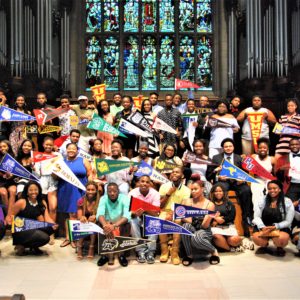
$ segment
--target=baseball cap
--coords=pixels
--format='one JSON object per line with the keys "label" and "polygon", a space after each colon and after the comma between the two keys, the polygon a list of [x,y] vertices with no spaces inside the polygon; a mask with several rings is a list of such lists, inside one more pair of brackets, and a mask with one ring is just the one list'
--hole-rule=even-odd
{"label": "baseball cap", "polygon": [[78,101],[83,100],[88,100],[88,97],[84,95],[80,95],[78,98]]}

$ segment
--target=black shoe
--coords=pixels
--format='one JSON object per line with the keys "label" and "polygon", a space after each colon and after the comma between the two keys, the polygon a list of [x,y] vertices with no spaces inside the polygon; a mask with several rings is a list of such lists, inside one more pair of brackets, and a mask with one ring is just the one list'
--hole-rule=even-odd
{"label": "black shoe", "polygon": [[118,259],[121,266],[126,267],[128,266],[128,261],[125,256],[119,256]]}
{"label": "black shoe", "polygon": [[30,249],[30,251],[33,255],[40,256],[44,254],[44,252],[37,247]]}
{"label": "black shoe", "polygon": [[110,259],[106,256],[100,256],[99,261],[98,259],[97,264],[99,267],[105,265],[109,260]]}

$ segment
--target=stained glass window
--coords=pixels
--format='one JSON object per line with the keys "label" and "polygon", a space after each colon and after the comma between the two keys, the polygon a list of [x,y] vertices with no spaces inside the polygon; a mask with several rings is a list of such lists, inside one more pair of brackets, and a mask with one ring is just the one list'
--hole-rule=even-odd
{"label": "stained glass window", "polygon": [[213,78],[212,59],[213,55],[212,0],[86,0],[86,88],[96,84],[105,83],[107,90],[131,91],[147,91],[174,90],[175,78],[189,80],[198,84],[204,90],[211,90]]}

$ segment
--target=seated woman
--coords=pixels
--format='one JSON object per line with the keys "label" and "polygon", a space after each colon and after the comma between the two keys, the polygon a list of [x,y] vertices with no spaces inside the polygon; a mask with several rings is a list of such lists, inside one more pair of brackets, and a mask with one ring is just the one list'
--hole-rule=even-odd
{"label": "seated woman", "polygon": [[[35,220],[43,222],[55,223],[50,217],[47,208],[46,202],[42,200],[42,191],[41,187],[37,182],[29,181],[25,186],[21,198],[14,204],[13,209],[13,215],[21,217]],[[25,248],[30,248],[36,256],[44,253],[38,248],[45,245],[50,241],[50,235],[57,229],[58,225],[53,225],[55,226],[49,227],[18,232],[13,233],[13,245],[15,245],[16,255],[20,256],[25,254]]]}
{"label": "seated woman", "polygon": [[[86,185],[86,193],[83,197],[78,200],[77,205],[77,217],[80,222],[84,223],[89,222],[96,223],[96,214],[99,203],[98,185],[94,181],[89,181]],[[96,234],[89,235],[90,239],[89,249],[88,253],[87,258],[94,258],[94,249],[96,238]],[[83,249],[84,238],[80,238],[77,243],[77,259],[83,259],[83,254],[82,247]]]}
{"label": "seated woman", "polygon": [[[186,254],[181,263],[185,266],[189,266],[193,261],[193,250],[207,251],[212,254],[209,260],[210,264],[218,264],[220,260],[217,250],[212,243],[213,239],[211,228],[211,223],[213,219],[219,217],[221,213],[217,212],[214,217],[212,215],[208,215],[197,217],[187,218],[183,219],[184,224],[183,227],[188,230],[194,234],[194,236],[182,235],[182,239],[184,247]],[[210,201],[204,197],[203,192],[204,183],[199,180],[194,182],[191,186],[191,191],[192,199],[183,202],[182,204],[195,207],[196,208],[205,209],[213,211],[215,210],[215,205]]]}
{"label": "seated woman", "polygon": [[278,180],[271,180],[267,186],[268,192],[265,198],[260,202],[255,210],[254,215],[253,224],[256,225],[254,229],[253,240],[255,244],[261,247],[256,253],[261,254],[269,252],[268,245],[270,238],[277,248],[275,255],[280,256],[285,256],[285,251],[283,248],[287,246],[290,237],[291,227],[295,212],[293,204],[291,200],[284,196],[282,183]]}
{"label": "seated woman", "polygon": [[[236,212],[235,207],[229,200],[227,192],[222,184],[217,183],[212,187],[210,199],[215,205],[215,210],[220,213],[220,217],[215,217],[212,223],[212,228],[214,243],[216,246],[225,250],[233,252],[242,252],[244,247],[238,247],[241,245],[242,239],[238,234],[235,228],[234,221]],[[232,235],[227,235],[226,229],[232,230]],[[214,233],[214,228],[218,229],[218,233]],[[224,233],[222,235],[222,228]]]}

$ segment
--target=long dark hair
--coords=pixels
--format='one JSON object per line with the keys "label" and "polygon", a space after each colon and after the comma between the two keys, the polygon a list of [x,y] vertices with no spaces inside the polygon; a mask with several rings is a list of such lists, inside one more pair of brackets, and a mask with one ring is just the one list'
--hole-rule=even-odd
{"label": "long dark hair", "polygon": [[21,199],[28,199],[28,190],[31,185],[34,185],[38,187],[38,192],[39,190],[37,197],[37,202],[40,209],[44,212],[46,208],[44,204],[43,203],[42,189],[39,183],[38,183],[34,181],[29,181],[25,186],[23,191],[22,194]]}
{"label": "long dark hair", "polygon": [[[277,208],[282,208],[284,212],[284,215],[286,215],[285,198],[283,190],[283,185],[281,181],[277,180],[272,180],[268,182],[267,186],[268,188],[270,184],[276,184],[281,190],[278,196],[277,203]],[[270,193],[267,193],[266,198],[266,206],[270,206],[272,201],[272,199],[269,194]]]}
{"label": "long dark hair", "polygon": [[25,142],[30,142],[32,146],[32,150],[34,150],[34,145],[33,141],[29,139],[25,139],[21,144],[18,149],[17,156],[16,155],[16,159],[19,163],[24,158],[29,158],[31,154],[30,153],[25,155],[22,149],[23,146]]}
{"label": "long dark hair", "polygon": [[24,105],[23,107],[24,113],[28,114],[29,112],[28,107],[26,101],[25,95],[21,94],[18,94],[15,99],[15,102],[13,106],[13,109],[17,110],[18,106],[17,107],[16,100],[20,97],[22,97],[24,100]]}
{"label": "long dark hair", "polygon": [[98,114],[100,117],[103,117],[105,113],[102,108],[101,105],[103,102],[107,102],[108,106],[108,112],[106,113],[110,113],[110,109],[109,102],[106,100],[101,100],[97,106]]}
{"label": "long dark hair", "polygon": [[[14,155],[11,144],[8,140],[2,140],[0,143],[4,143],[8,146],[8,150],[7,153],[13,157],[14,157]],[[3,153],[0,153],[0,157],[1,159],[4,155]]]}
{"label": "long dark hair", "polygon": [[217,183],[212,186],[209,196],[209,199],[216,205],[217,200],[214,194],[217,188],[219,187],[221,188],[223,192],[223,196],[222,200],[227,212],[231,210],[231,207],[229,203],[230,201],[228,196],[228,192],[227,191],[221,183]]}
{"label": "long dark hair", "polygon": [[[169,143],[165,145],[161,154],[160,158],[163,160],[172,159],[176,156],[177,152],[177,149],[175,145],[170,143]],[[170,158],[166,156],[165,151],[168,146],[169,148],[169,146],[173,147],[174,151],[174,155]]]}
{"label": "long dark hair", "polygon": [[151,110],[150,113],[152,110],[152,104],[150,100],[148,99],[144,99],[141,104],[141,112],[144,116],[145,111],[144,106],[145,106],[145,102],[148,101],[149,101],[149,102],[151,106]]}

